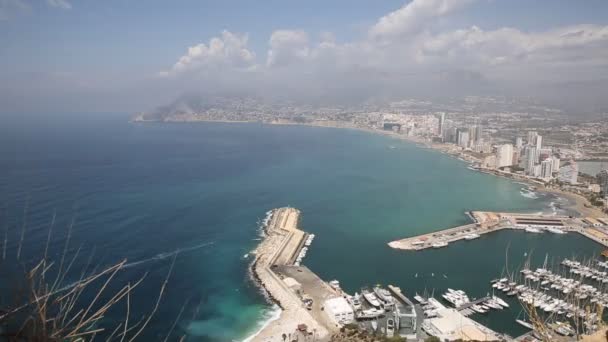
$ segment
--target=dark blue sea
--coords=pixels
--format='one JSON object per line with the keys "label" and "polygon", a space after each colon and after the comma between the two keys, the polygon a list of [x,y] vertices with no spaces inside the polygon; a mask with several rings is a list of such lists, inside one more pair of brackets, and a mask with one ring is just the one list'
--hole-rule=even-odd
{"label": "dark blue sea", "polygon": [[[254,124],[202,123],[190,124],[130,123],[126,114],[42,114],[38,115],[5,115],[0,130],[0,201],[3,229],[7,231],[7,258],[16,256],[23,227],[25,232],[20,264],[36,263],[44,249],[53,215],[55,219],[50,246],[50,257],[59,261],[69,234],[68,256],[79,254],[65,283],[73,282],[90,262],[101,267],[127,259],[127,266],[112,283],[111,291],[146,274],[146,279],[131,296],[131,315],[138,318],[151,310],[174,257],[176,261],[160,305],[141,340],[163,340],[175,323],[170,340],[186,334],[189,341],[240,341],[255,332],[263,322],[276,313],[248,278],[249,253],[259,241],[259,222],[269,209],[289,205],[302,210],[301,227],[317,236],[304,263],[326,280],[339,279],[345,289],[354,292],[359,286],[390,283],[402,287],[407,294],[458,287],[477,297],[489,291],[488,281],[500,275],[506,264],[520,265],[529,253],[540,262],[548,254],[551,261],[570,255],[589,256],[602,249],[579,236],[533,235],[514,232],[502,232],[437,250],[414,253],[389,249],[387,241],[465,223],[467,210],[554,211],[567,202],[552,195],[522,193],[522,184],[469,170],[464,163],[412,143],[354,130]],[[519,312],[515,309],[477,318],[499,331],[515,334],[523,332],[513,321]],[[118,307],[102,320],[101,325],[113,326],[124,319],[124,307]]]}

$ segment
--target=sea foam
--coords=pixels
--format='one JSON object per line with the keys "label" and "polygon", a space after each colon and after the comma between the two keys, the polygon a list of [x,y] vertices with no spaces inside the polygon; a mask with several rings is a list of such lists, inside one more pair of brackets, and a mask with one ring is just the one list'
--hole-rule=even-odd
{"label": "sea foam", "polygon": [[259,320],[254,333],[246,338],[241,341],[243,342],[250,342],[264,329],[272,322],[276,320],[281,316],[282,310],[279,306],[275,304],[270,308],[264,311],[261,319]]}

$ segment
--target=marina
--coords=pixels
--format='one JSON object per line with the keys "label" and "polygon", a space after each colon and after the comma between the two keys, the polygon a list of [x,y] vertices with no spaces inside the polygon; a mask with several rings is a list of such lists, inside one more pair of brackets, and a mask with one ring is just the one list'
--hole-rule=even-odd
{"label": "marina", "polygon": [[469,224],[393,241],[388,243],[391,248],[416,251],[431,248],[443,248],[452,243],[462,240],[468,241],[480,238],[482,235],[506,229],[513,229],[535,234],[539,234],[544,232],[561,235],[570,232],[576,232],[603,245],[608,247],[608,225],[601,222],[608,222],[606,218],[595,219],[586,217],[581,218],[553,215],[472,211],[466,214],[475,222]]}
{"label": "marina", "polygon": [[533,334],[545,336],[555,336],[555,340],[560,340],[558,336],[565,338],[594,334],[602,324],[603,309],[608,303],[608,291],[604,285],[608,283],[607,262],[594,259],[583,261],[572,260],[565,258],[555,267],[548,267],[546,258],[543,265],[533,270],[528,265],[520,270],[519,274],[513,274],[508,278],[502,278],[492,282],[492,290],[508,291],[515,294],[528,316],[534,317],[533,322],[526,321],[518,318],[517,323],[533,331]]}
{"label": "marina", "polygon": [[448,290],[447,297],[453,308],[447,308],[433,298],[426,299],[424,308],[420,305],[415,304],[405,296],[399,287],[393,285],[365,287],[351,295],[341,289],[339,280],[325,282],[309,269],[301,264],[315,237],[302,231],[297,228],[299,212],[292,208],[281,208],[270,211],[265,223],[266,239],[256,251],[255,273],[272,300],[279,304],[283,310],[278,327],[272,324],[258,334],[253,341],[278,341],[282,336],[278,331],[289,331],[296,335],[308,336],[312,334],[321,341],[340,326],[347,324],[355,324],[362,330],[374,335],[379,334],[389,337],[400,336],[413,340],[420,340],[431,333],[446,337],[460,338],[467,336],[490,341],[501,335],[466,317],[476,313],[485,313],[493,308],[500,310],[509,305],[503,302],[502,306],[495,298],[487,297],[470,300],[462,290]]}
{"label": "marina", "polygon": [[338,280],[326,282],[301,263],[306,250],[312,245],[314,235],[306,233],[297,228],[299,211],[292,208],[281,208],[270,211],[264,222],[265,238],[255,251],[256,258],[252,265],[253,275],[266,291],[269,298],[283,308],[280,317],[264,328],[254,337],[252,341],[281,341],[284,333],[305,338],[310,337],[323,341],[340,327],[349,324],[357,326],[359,330],[374,335],[382,335],[388,337],[400,336],[412,340],[422,340],[430,335],[446,339],[462,338],[483,341],[493,341],[505,336],[467,317],[476,314],[484,315],[493,310],[498,312],[510,306],[496,295],[470,299],[463,290],[448,289],[442,297],[450,308],[431,296],[427,298],[416,293],[414,297],[418,304],[411,301],[399,287],[392,285],[363,287],[351,295],[342,289]]}

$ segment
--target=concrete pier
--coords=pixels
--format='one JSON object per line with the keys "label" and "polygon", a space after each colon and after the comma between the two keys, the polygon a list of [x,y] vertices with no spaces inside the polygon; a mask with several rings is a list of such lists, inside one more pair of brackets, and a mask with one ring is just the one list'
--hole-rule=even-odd
{"label": "concrete pier", "polygon": [[566,216],[513,213],[474,211],[466,213],[475,221],[469,224],[393,241],[388,244],[391,248],[409,250],[421,250],[431,248],[441,248],[460,240],[472,240],[489,233],[505,229],[514,229],[523,230],[535,228],[541,231],[556,232],[577,232],[603,245],[608,247],[608,228],[593,226],[585,219]]}
{"label": "concrete pier", "polygon": [[[285,271],[296,267],[292,266],[293,262],[303,245],[306,233],[297,228],[300,213],[297,209],[286,207],[273,210],[272,215],[265,230],[266,236],[254,252],[256,257],[252,265],[253,276],[267,292],[270,299],[279,305],[283,310],[279,318],[269,324],[251,340],[255,342],[284,342],[283,334],[302,340],[313,336],[316,341],[326,341],[334,327],[326,323],[326,314],[320,310],[310,311],[305,308],[301,298],[286,280]],[[302,330],[303,325],[307,326],[306,331]],[[304,291],[310,290],[303,287]]]}

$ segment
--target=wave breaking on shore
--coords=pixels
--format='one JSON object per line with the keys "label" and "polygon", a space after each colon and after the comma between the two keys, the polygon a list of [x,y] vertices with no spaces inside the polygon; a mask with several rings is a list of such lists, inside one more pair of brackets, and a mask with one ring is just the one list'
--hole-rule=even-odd
{"label": "wave breaking on shore", "polygon": [[[255,256],[251,260],[248,269],[248,279],[258,288],[259,292],[264,298],[268,304],[271,304],[271,306],[262,310],[262,316],[256,323],[254,332],[240,342],[248,342],[253,341],[253,339],[271,323],[279,318],[283,310],[262,284],[260,279],[255,274],[254,270],[257,260],[257,256],[254,250],[247,254],[248,257],[252,255]],[[265,216],[262,220],[258,221],[258,232],[261,242],[267,235],[267,229],[273,214],[275,210],[270,210],[265,213]]]}
{"label": "wave breaking on shore", "polygon": [[250,335],[240,342],[250,342],[262,331],[271,323],[279,318],[283,310],[276,304],[273,304],[270,308],[263,310],[262,317],[257,321],[255,332]]}

